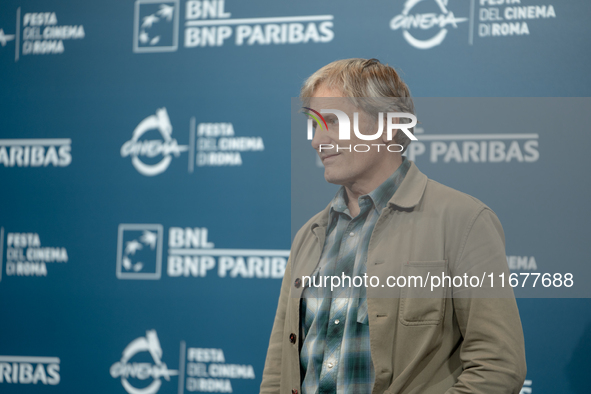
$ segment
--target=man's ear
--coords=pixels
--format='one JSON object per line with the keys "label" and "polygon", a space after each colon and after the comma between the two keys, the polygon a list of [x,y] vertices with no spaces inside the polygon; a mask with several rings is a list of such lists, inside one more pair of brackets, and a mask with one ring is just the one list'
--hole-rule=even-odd
{"label": "man's ear", "polygon": [[[383,113],[384,119],[384,125],[383,132],[381,138],[382,143],[386,144],[387,145],[395,143],[396,140],[396,136],[399,131],[399,129],[397,129],[393,130],[392,135],[392,140],[388,140],[387,137],[387,129],[388,125],[387,118],[387,113]],[[392,124],[399,124],[400,122],[400,118],[392,118]]]}

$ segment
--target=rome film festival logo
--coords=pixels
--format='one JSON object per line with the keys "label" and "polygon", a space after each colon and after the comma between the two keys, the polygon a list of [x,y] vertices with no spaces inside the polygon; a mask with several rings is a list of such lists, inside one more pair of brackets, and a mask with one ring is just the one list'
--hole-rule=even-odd
{"label": "rome film festival logo", "polygon": [[[401,29],[403,36],[408,43],[418,49],[429,49],[441,44],[446,37],[448,32],[447,25],[457,29],[457,23],[465,22],[469,19],[464,17],[456,18],[453,12],[447,9],[448,0],[434,0],[439,9],[439,15],[433,12],[410,15],[411,9],[424,0],[407,0],[404,4],[402,13],[394,17],[390,23],[390,28],[393,30]],[[436,27],[440,30],[432,37],[425,39],[420,39],[414,36],[410,32],[411,29],[429,30]]]}
{"label": "rome film festival logo", "polygon": [[[350,120],[347,114],[341,110],[331,109],[321,109],[320,112],[308,107],[302,107],[312,112],[304,112],[304,114],[310,116],[307,121],[307,139],[312,141],[314,132],[314,121],[321,130],[328,130],[328,126],[326,121],[322,114],[331,114],[335,115],[338,121],[339,130],[338,137],[340,141],[351,139],[351,127]],[[387,112],[386,128],[387,138],[390,142],[394,136],[393,130],[401,130],[411,141],[417,141],[417,139],[409,129],[417,125],[417,117],[411,113],[395,112]],[[369,146],[376,146],[378,151],[380,151],[380,146],[385,146],[389,152],[402,152],[404,146],[397,144],[360,144],[345,146],[326,144],[319,144],[319,152],[336,148],[336,153],[340,150],[345,150],[359,152],[367,152],[372,148]],[[359,127],[359,113],[354,111],[353,131],[356,137],[365,141],[370,141],[378,139],[382,136],[384,128],[384,113],[378,112],[378,129],[376,133],[367,135],[360,132]],[[410,123],[394,123],[394,119],[399,119],[406,118],[411,120]],[[390,147],[395,147],[399,150],[391,150]]]}
{"label": "rome film festival logo", "polygon": [[[177,140],[171,137],[173,129],[166,108],[161,108],[157,110],[155,115],[149,116],[139,123],[133,132],[131,140],[124,143],[120,152],[122,157],[131,156],[132,165],[143,175],[148,176],[155,176],[165,171],[169,166],[172,160],[172,155],[179,157],[180,153],[188,150],[188,145],[178,145]],[[139,140],[142,136],[152,130],[157,130],[160,134],[163,140]],[[152,159],[158,156],[162,156],[162,159],[156,163],[146,163],[141,159],[142,157]]]}
{"label": "rome film festival logo", "polygon": [[[178,375],[178,370],[172,370],[168,369],[166,364],[161,360],[163,352],[156,331],[154,330],[148,330],[145,337],[140,337],[132,341],[124,350],[122,354],[121,360],[113,364],[110,369],[110,373],[113,378],[121,378],[122,387],[130,394],[156,394],[162,385],[161,377],[170,382],[170,377]],[[135,355],[144,352],[148,352],[154,363],[138,362],[129,362]],[[134,387],[129,381],[129,377],[139,380],[146,380],[152,377],[152,381],[148,386],[141,388]]]}
{"label": "rome film festival logo", "polygon": [[11,41],[15,39],[15,34],[5,34],[3,29],[1,27],[0,29],[0,45],[3,47],[5,47],[7,43],[7,42]]}

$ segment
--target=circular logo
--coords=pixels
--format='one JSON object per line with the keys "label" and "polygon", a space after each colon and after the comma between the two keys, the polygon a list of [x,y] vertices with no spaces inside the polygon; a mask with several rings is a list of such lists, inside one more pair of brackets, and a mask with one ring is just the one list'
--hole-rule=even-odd
{"label": "circular logo", "polygon": [[[448,32],[446,26],[451,25],[457,29],[457,23],[468,21],[468,18],[456,18],[453,13],[447,9],[448,0],[434,0],[439,9],[440,13],[425,13],[411,14],[411,9],[424,0],[407,0],[400,15],[395,16],[390,23],[390,28],[393,30],[401,29],[403,36],[409,44],[419,49],[429,49],[442,43]],[[437,26],[439,30],[433,37],[426,39],[419,39],[413,36],[410,32],[411,29],[429,30]]]}
{"label": "circular logo", "polygon": [[[165,107],[157,110],[155,115],[149,116],[140,122],[133,132],[131,140],[127,141],[121,148],[121,157],[131,156],[131,160],[134,167],[142,174],[148,176],[158,175],[166,170],[170,164],[173,155],[177,157],[184,151],[188,151],[188,146],[179,146],[176,139],[171,137],[172,131],[172,126]],[[147,132],[154,129],[158,130],[163,140],[139,140]],[[158,163],[152,164],[147,164],[142,161],[140,157],[146,157],[150,158],[159,156],[160,154],[162,158]]]}
{"label": "circular logo", "polygon": [[[158,337],[155,330],[148,330],[145,337],[140,337],[132,341],[123,351],[121,360],[111,366],[110,373],[113,378],[121,377],[121,382],[125,390],[130,394],[156,394],[162,385],[161,377],[169,381],[171,376],[178,375],[178,370],[169,370],[166,365],[161,361],[162,351]],[[153,360],[153,364],[149,363],[129,363],[130,358],[141,352],[149,352]],[[137,388],[131,385],[129,381],[130,377],[142,380],[150,378],[154,379],[147,387],[141,388]]]}

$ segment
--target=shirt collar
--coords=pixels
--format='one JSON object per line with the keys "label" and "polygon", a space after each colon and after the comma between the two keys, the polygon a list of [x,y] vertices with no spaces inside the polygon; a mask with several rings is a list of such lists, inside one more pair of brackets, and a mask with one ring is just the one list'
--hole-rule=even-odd
{"label": "shirt collar", "polygon": [[[367,195],[363,195],[359,197],[359,205],[362,213],[370,206],[374,206],[373,207],[379,215],[382,209],[386,207],[388,203],[402,182],[412,163],[407,158],[403,156],[402,163],[394,173],[379,186]],[[329,213],[329,223],[332,224],[334,219],[338,217],[338,213],[344,213],[350,216],[347,204],[346,192],[344,186],[341,186],[331,203]]]}

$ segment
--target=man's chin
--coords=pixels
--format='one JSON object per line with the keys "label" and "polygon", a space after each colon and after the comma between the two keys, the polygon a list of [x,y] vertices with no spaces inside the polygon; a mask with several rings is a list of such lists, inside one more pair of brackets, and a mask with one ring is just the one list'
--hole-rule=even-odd
{"label": "man's chin", "polygon": [[325,169],[324,176],[325,180],[329,183],[338,185],[342,185],[344,180],[343,178],[339,176],[329,169]]}

